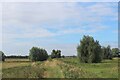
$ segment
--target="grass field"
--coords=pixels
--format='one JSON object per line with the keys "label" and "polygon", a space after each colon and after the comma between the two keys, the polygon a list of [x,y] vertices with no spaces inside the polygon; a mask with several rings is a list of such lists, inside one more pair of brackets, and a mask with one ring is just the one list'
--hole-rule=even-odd
{"label": "grass field", "polygon": [[105,60],[101,63],[95,63],[97,64],[93,63],[90,64],[86,63],[80,63],[78,59],[76,58],[62,58],[60,59],[54,59],[41,62],[31,62],[27,59],[8,59],[4,62],[3,62],[2,66],[2,70],[3,74],[2,77],[5,78],[118,78],[118,58],[116,58],[112,60]]}
{"label": "grass field", "polygon": [[30,59],[6,59],[6,61],[2,63],[2,69],[4,69],[16,67],[26,66],[31,64],[32,63],[28,60]]}

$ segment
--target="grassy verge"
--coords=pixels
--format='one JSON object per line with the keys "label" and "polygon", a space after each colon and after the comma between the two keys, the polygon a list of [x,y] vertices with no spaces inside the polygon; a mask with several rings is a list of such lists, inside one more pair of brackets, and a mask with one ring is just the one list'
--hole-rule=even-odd
{"label": "grassy verge", "polygon": [[[78,59],[76,58],[65,58],[67,59],[62,59],[60,60],[67,64],[77,66],[75,67],[79,67],[79,69],[83,69],[81,70],[85,71],[86,74],[83,75],[87,78],[91,78],[89,77],[94,78],[118,78],[118,59],[109,60],[105,60],[101,63],[95,63],[97,64],[93,63],[80,63]],[[88,75],[91,74],[93,75]]]}
{"label": "grassy verge", "polygon": [[112,60],[105,60],[101,63],[81,63],[80,64],[79,59],[75,58],[63,58],[59,59],[51,59],[46,61],[40,62],[24,62],[23,60],[19,61],[15,62],[17,61],[8,61],[7,63],[7,61],[3,63],[3,78],[118,78],[118,60],[117,58]]}
{"label": "grassy verge", "polygon": [[19,66],[5,69],[3,69],[3,76],[1,77],[6,78],[42,78],[44,74],[45,69],[41,66],[39,65],[42,63],[33,63],[33,64],[25,66],[21,66],[17,67]]}
{"label": "grassy verge", "polygon": [[50,61],[46,61],[43,65],[46,70],[45,74],[44,75],[45,78],[64,78],[64,76],[60,67],[58,64],[60,62],[57,60],[48,60]]}

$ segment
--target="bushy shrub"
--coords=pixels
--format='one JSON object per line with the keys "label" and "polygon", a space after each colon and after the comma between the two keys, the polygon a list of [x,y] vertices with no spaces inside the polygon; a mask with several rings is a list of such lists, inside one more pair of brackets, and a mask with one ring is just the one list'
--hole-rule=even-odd
{"label": "bushy shrub", "polygon": [[110,47],[110,45],[106,46],[108,47],[102,47],[103,58],[106,59],[112,59],[113,55],[112,56],[112,51]]}
{"label": "bushy shrub", "polygon": [[51,57],[52,58],[61,58],[61,51],[59,50],[52,50]]}
{"label": "bushy shrub", "polygon": [[35,47],[33,47],[30,49],[29,58],[31,61],[43,61],[48,59],[48,55],[46,50],[41,48]]}
{"label": "bushy shrub", "polygon": [[65,56],[63,55],[60,57],[65,58]]}
{"label": "bushy shrub", "polygon": [[119,52],[119,48],[112,48],[112,51],[113,57],[117,57]]}
{"label": "bushy shrub", "polygon": [[96,39],[96,41],[92,38],[94,37],[88,36],[84,36],[82,40],[80,42],[80,46],[79,44],[77,48],[78,58],[79,58],[81,62],[88,63],[98,63],[102,61],[102,56],[101,47],[98,41]]}
{"label": "bushy shrub", "polygon": [[5,55],[1,50],[0,53],[0,61],[5,61]]}

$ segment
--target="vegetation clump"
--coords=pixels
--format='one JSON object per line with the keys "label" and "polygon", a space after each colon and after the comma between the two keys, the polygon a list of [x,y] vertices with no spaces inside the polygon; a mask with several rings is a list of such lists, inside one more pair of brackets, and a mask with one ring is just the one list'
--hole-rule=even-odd
{"label": "vegetation clump", "polygon": [[79,58],[81,62],[88,63],[98,63],[102,61],[102,55],[101,44],[100,46],[99,41],[96,40],[96,41],[92,38],[94,37],[88,36],[84,36],[82,40],[80,42],[80,46],[79,44],[77,48],[78,58]]}
{"label": "vegetation clump", "polygon": [[61,58],[61,51],[59,50],[52,50],[51,57],[52,58]]}
{"label": "vegetation clump", "polygon": [[113,57],[118,57],[119,49],[120,48],[112,48],[112,51]]}
{"label": "vegetation clump", "polygon": [[48,55],[46,50],[41,48],[35,47],[33,47],[30,49],[29,58],[31,61],[43,61],[48,59]]}
{"label": "vegetation clump", "polygon": [[112,56],[112,51],[109,44],[107,47],[102,47],[103,59],[112,59],[113,55]]}
{"label": "vegetation clump", "polygon": [[0,61],[5,61],[5,55],[1,50],[0,53]]}

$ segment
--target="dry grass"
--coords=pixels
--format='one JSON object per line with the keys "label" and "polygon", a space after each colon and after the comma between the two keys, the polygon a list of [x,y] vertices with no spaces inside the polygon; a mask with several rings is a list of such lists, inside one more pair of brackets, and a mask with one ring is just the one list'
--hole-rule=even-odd
{"label": "dry grass", "polygon": [[29,59],[22,59],[16,58],[18,59],[12,58],[8,58],[4,60],[7,62],[22,62],[20,61],[25,62],[29,62]]}
{"label": "dry grass", "polygon": [[2,69],[12,68],[13,67],[26,66],[31,64],[32,63],[28,60],[30,59],[14,59],[10,58],[12,59],[6,59],[6,61],[2,63]]}
{"label": "dry grass", "polygon": [[38,77],[47,78],[118,78],[118,58],[114,58],[113,60],[103,60],[103,62],[101,63],[96,63],[98,64],[92,63],[80,63],[78,59],[76,58],[62,58],[64,59],[60,58],[62,59],[54,59],[41,62],[40,61],[36,62],[31,62],[27,59],[8,59],[4,62],[3,63],[3,77],[5,78],[9,78],[9,77],[13,78],[14,77],[18,78],[19,77],[26,78],[30,77],[28,78],[40,78]]}

